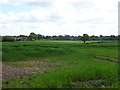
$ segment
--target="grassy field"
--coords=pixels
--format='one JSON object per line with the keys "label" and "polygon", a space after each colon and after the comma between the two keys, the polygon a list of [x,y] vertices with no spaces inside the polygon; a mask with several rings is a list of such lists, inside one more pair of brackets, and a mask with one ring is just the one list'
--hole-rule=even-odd
{"label": "grassy field", "polygon": [[[119,66],[118,59],[118,42],[116,41],[105,41],[105,43],[90,43],[96,41],[91,41],[87,42],[89,44],[85,44],[84,45],[82,41],[48,41],[42,40],[40,41],[32,41],[12,42],[3,42],[2,53],[2,59],[5,64],[15,67],[33,67],[38,64],[28,63],[27,62],[34,61],[40,61],[47,60],[48,63],[53,63],[51,64],[56,65],[55,67],[51,69],[47,68],[43,73],[38,72],[30,75],[21,76],[20,78],[5,80],[3,80],[3,88],[118,88],[118,64]],[[27,63],[23,63],[25,64],[22,63],[25,62]]]}

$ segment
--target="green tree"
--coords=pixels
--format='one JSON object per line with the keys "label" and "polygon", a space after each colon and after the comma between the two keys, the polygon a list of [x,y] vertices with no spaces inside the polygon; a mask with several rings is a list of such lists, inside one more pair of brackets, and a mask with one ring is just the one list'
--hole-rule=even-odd
{"label": "green tree", "polygon": [[37,39],[39,40],[43,38],[44,37],[40,34],[37,34]]}
{"label": "green tree", "polygon": [[89,36],[87,34],[83,34],[82,38],[81,39],[83,42],[84,40],[84,43],[89,40]]}
{"label": "green tree", "polygon": [[15,40],[15,38],[10,36],[3,36],[2,38],[2,42],[14,42]]}
{"label": "green tree", "polygon": [[29,40],[32,41],[37,40],[37,35],[33,32],[31,32],[29,36]]}

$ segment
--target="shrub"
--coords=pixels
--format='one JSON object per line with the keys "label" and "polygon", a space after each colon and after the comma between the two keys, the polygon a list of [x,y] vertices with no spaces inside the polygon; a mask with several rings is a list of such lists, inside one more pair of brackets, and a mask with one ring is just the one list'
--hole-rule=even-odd
{"label": "shrub", "polygon": [[15,40],[15,38],[13,37],[6,37],[6,36],[2,38],[2,42],[14,42]]}

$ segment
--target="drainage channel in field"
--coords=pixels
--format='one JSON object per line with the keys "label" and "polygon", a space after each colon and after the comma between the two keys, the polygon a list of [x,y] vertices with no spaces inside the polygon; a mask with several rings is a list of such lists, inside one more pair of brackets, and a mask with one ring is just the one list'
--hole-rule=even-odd
{"label": "drainage channel in field", "polygon": [[107,61],[112,62],[116,64],[120,64],[120,62],[118,61],[110,60],[112,59],[103,58],[95,56],[94,58],[98,60],[105,61]]}
{"label": "drainage channel in field", "polygon": [[[45,45],[41,46],[43,45],[37,45],[39,46],[35,46],[37,47],[50,48],[60,48],[56,46],[43,46]],[[18,45],[15,45],[11,47],[17,47],[15,48],[20,47],[35,47],[31,45],[20,45],[22,46]]]}
{"label": "drainage channel in field", "polygon": [[86,88],[95,87],[104,88],[108,86],[111,86],[106,83],[104,83],[104,80],[100,79],[102,80],[82,80],[74,82],[67,86],[69,88]]}

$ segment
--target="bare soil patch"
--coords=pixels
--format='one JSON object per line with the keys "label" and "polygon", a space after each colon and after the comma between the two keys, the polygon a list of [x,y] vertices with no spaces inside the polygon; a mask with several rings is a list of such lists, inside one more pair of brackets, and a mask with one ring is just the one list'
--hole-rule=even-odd
{"label": "bare soil patch", "polygon": [[[21,76],[30,75],[34,73],[40,72],[41,73],[42,73],[49,69],[52,70],[58,66],[60,65],[58,64],[49,62],[46,60],[42,61],[31,61],[17,62],[3,62],[2,65],[2,79],[5,80],[17,78],[20,78]],[[19,66],[20,63],[21,66]]]}

